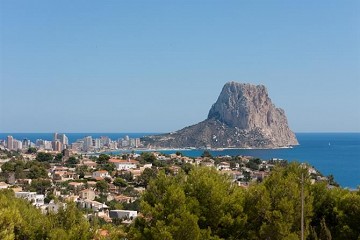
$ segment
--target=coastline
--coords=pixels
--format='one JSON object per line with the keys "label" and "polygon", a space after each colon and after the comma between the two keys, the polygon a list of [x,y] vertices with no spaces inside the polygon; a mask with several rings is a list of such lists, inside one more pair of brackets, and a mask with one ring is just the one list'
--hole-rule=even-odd
{"label": "coastline", "polygon": [[245,148],[234,147],[218,148],[147,148],[127,149],[120,149],[112,150],[108,151],[106,150],[95,152],[87,153],[89,152],[80,152],[80,154],[84,154],[88,155],[89,154],[93,155],[102,154],[100,153],[108,154],[124,152],[132,152],[130,151],[138,152],[167,151],[210,151],[219,152],[227,150],[270,150],[287,149],[291,149],[300,145],[295,145],[297,146],[285,146],[281,147],[265,148],[253,148],[249,147]]}

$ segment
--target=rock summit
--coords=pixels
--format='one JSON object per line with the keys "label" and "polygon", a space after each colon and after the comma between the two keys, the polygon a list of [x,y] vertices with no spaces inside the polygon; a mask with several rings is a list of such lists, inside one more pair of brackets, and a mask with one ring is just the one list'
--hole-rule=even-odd
{"label": "rock summit", "polygon": [[268,95],[266,87],[262,85],[256,85],[233,82],[228,82],[224,86],[217,100],[212,106],[209,112],[207,119],[197,124],[182,129],[176,132],[158,135],[144,137],[142,140],[147,147],[156,148],[274,148],[287,147],[298,144],[295,134],[290,130],[284,110],[275,107]]}

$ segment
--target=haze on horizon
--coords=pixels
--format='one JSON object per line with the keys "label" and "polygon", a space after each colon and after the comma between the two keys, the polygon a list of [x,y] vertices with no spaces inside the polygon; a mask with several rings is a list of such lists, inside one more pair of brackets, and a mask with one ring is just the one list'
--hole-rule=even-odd
{"label": "haze on horizon", "polygon": [[234,81],[265,85],[274,104],[285,110],[291,129],[295,132],[360,132],[360,2],[355,0],[343,1],[322,0],[318,1],[232,1],[161,1],[44,1],[0,1],[0,132],[164,132],[175,131],[205,119],[211,106],[216,100],[224,84],[229,81]]}

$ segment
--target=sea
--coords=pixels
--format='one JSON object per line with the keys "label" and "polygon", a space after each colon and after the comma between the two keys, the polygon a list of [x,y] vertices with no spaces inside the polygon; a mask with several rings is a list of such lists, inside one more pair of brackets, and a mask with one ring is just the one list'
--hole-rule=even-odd
{"label": "sea", "polygon": [[[247,156],[252,156],[267,160],[273,158],[284,159],[290,161],[306,162],[313,166],[326,176],[332,174],[337,182],[344,188],[354,189],[360,186],[360,133],[296,133],[300,145],[291,148],[271,149],[235,149],[209,150],[213,156],[223,156],[227,155],[232,156],[242,155]],[[68,136],[70,144],[71,143],[86,136],[91,136],[95,138],[102,136],[107,136],[114,140],[125,137],[127,135],[131,138],[138,138],[143,136],[156,134],[158,133],[64,133]],[[0,133],[0,139],[4,139],[11,134],[14,138],[19,140],[28,139],[34,142],[38,139],[49,140],[53,139],[53,133]],[[194,157],[200,156],[204,150],[198,149],[190,149],[188,150],[180,150],[185,156]],[[168,154],[174,153],[178,150],[162,150],[161,152]],[[121,152],[117,151],[112,153],[114,154]]]}

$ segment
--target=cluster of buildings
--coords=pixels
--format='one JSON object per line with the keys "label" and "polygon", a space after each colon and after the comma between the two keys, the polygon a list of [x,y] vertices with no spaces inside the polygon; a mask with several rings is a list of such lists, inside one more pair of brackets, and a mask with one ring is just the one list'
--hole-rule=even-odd
{"label": "cluster of buildings", "polygon": [[102,136],[99,138],[92,138],[92,136],[87,136],[82,139],[80,139],[75,142],[71,144],[71,148],[73,151],[80,152],[98,152],[104,150],[113,150],[122,149],[137,148],[141,147],[141,145],[140,138],[131,138],[128,136],[123,137],[125,138],[120,138],[117,140],[113,140],[111,139],[107,136]]}
{"label": "cluster of buildings", "polygon": [[13,138],[13,136],[7,136],[6,140],[0,140],[0,146],[1,146],[8,149],[8,150],[12,150],[16,151],[20,150],[27,149],[30,147],[35,147],[35,144],[31,142],[31,141],[27,139],[19,140]]}
{"label": "cluster of buildings", "polygon": [[69,145],[69,141],[67,135],[63,134],[54,133],[52,141],[40,139],[37,139],[35,143],[31,142],[30,140],[25,138],[26,139],[20,140],[16,139],[12,136],[11,135],[7,136],[6,140],[0,140],[0,146],[7,149],[11,151],[11,150],[18,151],[27,150],[31,147],[33,147],[37,149],[38,150],[55,151],[60,152],[65,149],[67,149]]}
{"label": "cluster of buildings", "polygon": [[[139,182],[142,174],[147,168],[156,169],[162,168],[153,166],[152,163],[144,162],[139,154],[133,153],[131,154],[115,157],[111,157],[107,162],[114,165],[115,169],[109,172],[104,166],[104,164],[99,164],[91,158],[79,158],[79,163],[74,167],[69,167],[61,163],[51,163],[49,169],[47,169],[47,177],[51,182],[51,187],[45,190],[45,195],[34,192],[28,192],[24,191],[30,186],[33,179],[24,179],[8,178],[7,183],[0,182],[0,188],[12,188],[16,193],[14,194],[18,197],[27,199],[44,212],[55,211],[67,201],[72,201],[76,203],[79,208],[86,209],[90,212],[87,216],[90,220],[92,213],[110,222],[114,219],[119,219],[126,224],[131,222],[139,214],[135,210],[130,208],[120,209],[112,208],[109,203],[114,202],[126,205],[139,201],[138,198],[145,189]],[[235,184],[241,187],[248,187],[249,182],[261,181],[269,175],[271,170],[282,159],[274,159],[267,161],[263,161],[249,156],[239,156],[235,158],[228,156],[214,158],[210,157],[204,157],[192,158],[175,154],[165,155],[158,152],[152,152],[157,160],[164,162],[171,174],[177,174],[185,164],[197,165],[207,167],[216,168],[220,173],[229,175],[229,179]],[[61,201],[46,203],[45,199],[50,193]],[[316,176],[318,172],[309,166],[309,174]],[[100,189],[99,184],[100,181],[106,184],[106,189]],[[126,185],[119,184],[115,179],[122,178]],[[81,177],[77,169],[85,169]],[[55,135],[60,142],[65,137],[59,137]],[[126,190],[129,186],[132,190],[130,192]],[[74,154],[72,156],[78,157],[78,155]],[[314,180],[325,180],[315,178]]]}
{"label": "cluster of buildings", "polygon": [[140,138],[131,138],[128,136],[114,140],[111,139],[107,136],[102,136],[99,138],[94,138],[91,136],[87,136],[72,143],[69,143],[68,137],[64,134],[54,133],[52,140],[48,140],[38,139],[34,143],[27,139],[20,140],[16,139],[12,136],[7,136],[6,140],[0,140],[0,146],[9,150],[19,151],[26,150],[30,147],[34,147],[38,150],[49,151],[62,152],[65,148],[71,150],[75,152],[97,152],[109,150],[126,149],[138,148],[142,146],[141,145]]}

